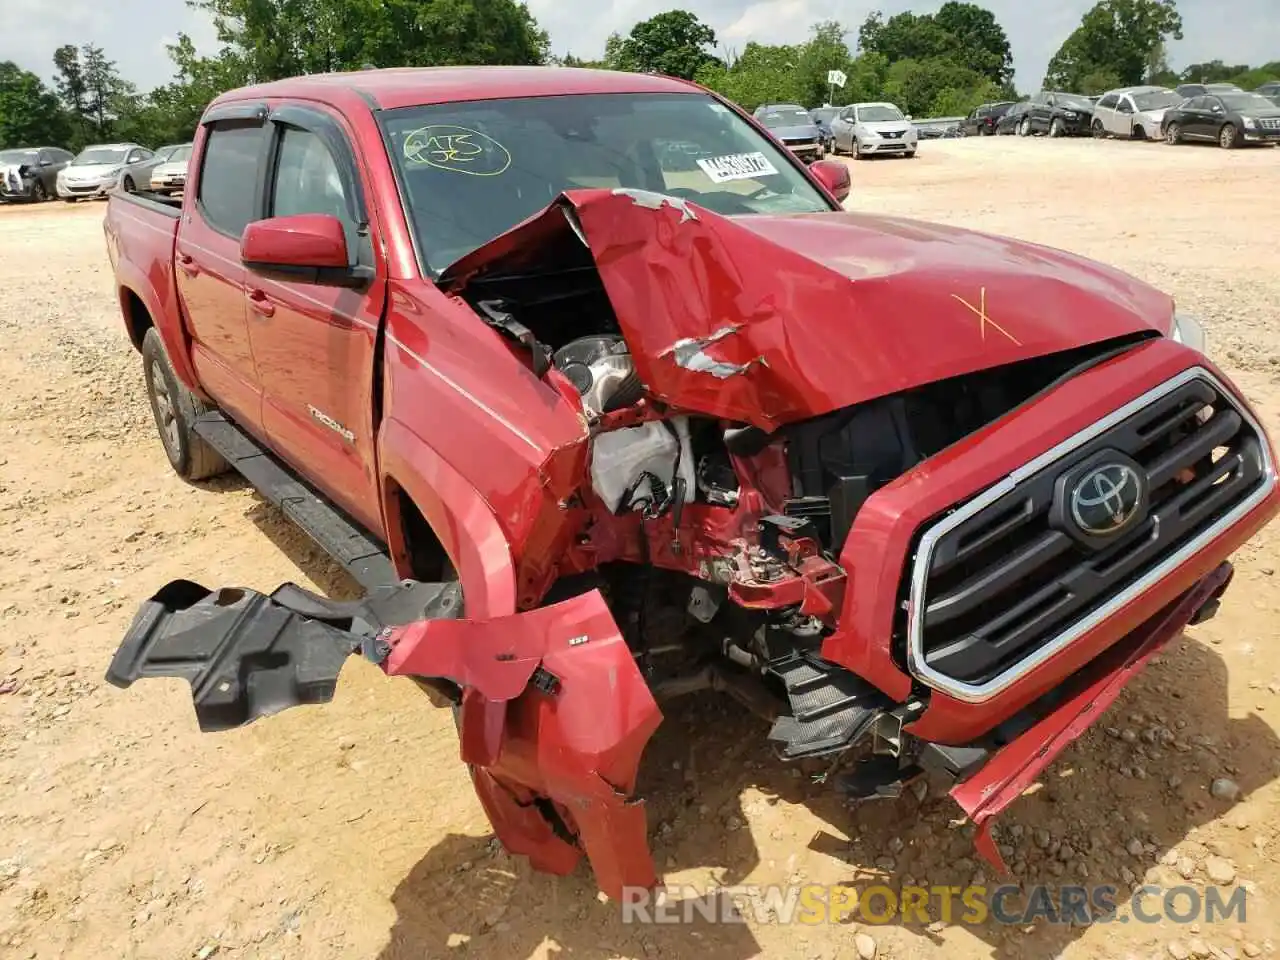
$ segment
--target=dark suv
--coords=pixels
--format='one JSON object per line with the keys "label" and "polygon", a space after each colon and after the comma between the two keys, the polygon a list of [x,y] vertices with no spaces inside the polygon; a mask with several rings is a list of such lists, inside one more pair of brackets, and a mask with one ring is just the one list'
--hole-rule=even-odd
{"label": "dark suv", "polygon": [[1020,136],[1027,136],[1038,133],[1046,133],[1052,137],[1089,135],[1094,105],[1089,98],[1079,94],[1051,91],[1043,91],[1030,98],[1029,107],[1020,122],[1017,131]]}
{"label": "dark suv", "polygon": [[1002,101],[982,104],[974,109],[959,125],[960,136],[987,136],[995,134],[998,120],[1014,105],[1014,101]]}

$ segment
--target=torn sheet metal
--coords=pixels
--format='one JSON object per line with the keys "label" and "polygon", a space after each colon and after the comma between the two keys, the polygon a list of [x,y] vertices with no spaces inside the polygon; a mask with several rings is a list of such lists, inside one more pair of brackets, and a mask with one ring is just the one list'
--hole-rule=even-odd
{"label": "torn sheet metal", "polygon": [[[1109,267],[1037,245],[937,225],[851,213],[721,216],[684,198],[631,189],[574,191],[446,269],[439,283],[450,292],[463,292],[471,277],[560,269],[570,249],[582,256],[583,235],[643,382],[657,400],[768,429],[940,379],[1135,333],[1159,333],[1153,322],[1172,314],[1170,297]],[[744,215],[757,205],[745,199],[725,202],[742,204]]]}

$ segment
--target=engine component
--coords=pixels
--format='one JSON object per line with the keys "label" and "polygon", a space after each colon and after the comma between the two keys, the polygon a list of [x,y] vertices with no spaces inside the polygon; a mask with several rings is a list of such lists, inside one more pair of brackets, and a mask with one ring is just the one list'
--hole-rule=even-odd
{"label": "engine component", "polygon": [[554,353],[553,363],[573,384],[582,397],[584,406],[590,415],[595,416],[631,405],[641,398],[643,391],[626,344],[620,336],[607,334],[577,338]]}
{"label": "engine component", "polygon": [[591,458],[592,488],[612,513],[633,509],[645,509],[650,512],[660,512],[660,508],[669,502],[680,450],[680,442],[666,423],[651,421],[635,427],[624,428],[601,434],[594,439]]}

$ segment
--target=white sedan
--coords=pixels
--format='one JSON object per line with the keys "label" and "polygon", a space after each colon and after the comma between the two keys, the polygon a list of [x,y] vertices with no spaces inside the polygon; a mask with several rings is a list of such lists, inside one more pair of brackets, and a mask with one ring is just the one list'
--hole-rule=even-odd
{"label": "white sedan", "polygon": [[918,131],[906,116],[892,103],[877,102],[854,104],[844,107],[830,123],[834,154],[851,153],[857,160],[877,155],[896,155],[915,157],[918,144]]}

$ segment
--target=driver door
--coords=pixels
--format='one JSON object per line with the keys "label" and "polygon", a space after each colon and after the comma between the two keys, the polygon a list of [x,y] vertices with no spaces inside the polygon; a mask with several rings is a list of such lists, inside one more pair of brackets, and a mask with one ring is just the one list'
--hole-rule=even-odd
{"label": "driver door", "polygon": [[376,397],[375,352],[385,298],[386,268],[377,250],[352,142],[340,119],[317,107],[290,104],[274,109],[269,120],[273,163],[267,177],[266,217],[327,213],[342,222],[357,260],[376,268],[377,278],[362,286],[331,286],[245,268],[245,302],[249,339],[262,387],[262,425],[275,450],[371,532],[383,530],[376,464],[373,405]]}
{"label": "driver door", "polygon": [[852,152],[854,108],[846,107],[832,120],[831,125],[833,139],[838,149]]}

